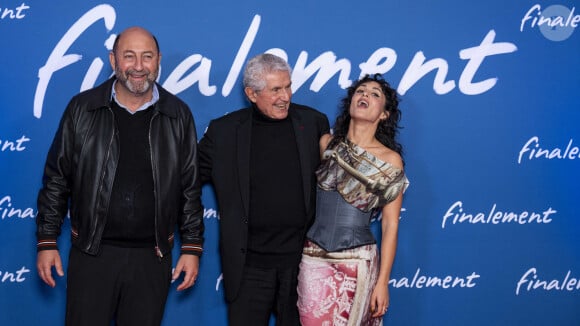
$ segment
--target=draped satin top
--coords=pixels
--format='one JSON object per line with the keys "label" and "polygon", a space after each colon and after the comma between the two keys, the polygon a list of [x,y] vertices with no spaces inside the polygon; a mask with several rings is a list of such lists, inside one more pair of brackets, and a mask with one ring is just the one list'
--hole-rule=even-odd
{"label": "draped satin top", "polygon": [[407,188],[409,182],[403,171],[387,162],[382,161],[355,144],[346,139],[325,150],[323,157],[323,161],[316,173],[318,182],[316,219],[307,234],[307,238],[329,252],[352,248],[376,242],[370,230],[370,223],[373,213],[396,198],[403,191]]}

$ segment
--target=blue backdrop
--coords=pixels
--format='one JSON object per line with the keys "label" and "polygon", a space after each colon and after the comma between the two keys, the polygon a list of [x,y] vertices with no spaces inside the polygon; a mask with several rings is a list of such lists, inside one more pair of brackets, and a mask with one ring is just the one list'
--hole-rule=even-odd
{"label": "blue backdrop", "polygon": [[[65,278],[58,279],[55,290],[43,285],[37,276],[35,238],[36,195],[39,188],[45,156],[62,113],[70,97],[107,79],[112,74],[107,57],[115,35],[129,26],[140,25],[150,29],[159,39],[163,56],[159,83],[191,105],[200,137],[210,120],[246,105],[240,79],[244,61],[267,50],[285,57],[293,68],[293,101],[319,108],[333,121],[345,87],[367,72],[381,72],[401,94],[403,113],[401,139],[405,151],[406,171],[412,183],[403,199],[398,250],[390,284],[391,302],[385,325],[580,325],[580,221],[578,197],[580,142],[580,9],[573,0],[525,1],[335,1],[138,1],[46,1],[0,0],[0,317],[0,325],[62,325],[64,317]],[[199,279],[194,288],[181,294],[171,289],[163,325],[227,325],[218,251],[218,217],[212,187],[205,186],[203,194],[207,232]],[[59,243],[66,264],[70,231],[67,224]]]}

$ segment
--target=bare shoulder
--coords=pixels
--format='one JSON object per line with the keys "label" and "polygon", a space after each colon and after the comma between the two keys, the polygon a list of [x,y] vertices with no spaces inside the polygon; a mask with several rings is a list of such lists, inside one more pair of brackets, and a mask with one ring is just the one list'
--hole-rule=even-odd
{"label": "bare shoulder", "polygon": [[403,168],[403,164],[401,156],[395,151],[385,146],[384,145],[381,149],[376,152],[375,156],[382,161],[385,162],[389,163],[394,166],[402,170]]}
{"label": "bare shoulder", "polygon": [[319,141],[319,144],[321,152],[325,150],[332,139],[332,135],[329,133],[322,135]]}

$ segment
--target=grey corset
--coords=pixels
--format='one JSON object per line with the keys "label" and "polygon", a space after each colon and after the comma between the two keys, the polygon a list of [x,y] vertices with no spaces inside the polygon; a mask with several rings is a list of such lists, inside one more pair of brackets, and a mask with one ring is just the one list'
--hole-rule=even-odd
{"label": "grey corset", "polygon": [[316,216],[313,224],[307,234],[307,238],[328,252],[333,252],[369,244],[377,243],[370,229],[370,223],[372,211],[364,212],[353,206],[344,200],[342,196],[336,191],[327,191],[317,188]]}

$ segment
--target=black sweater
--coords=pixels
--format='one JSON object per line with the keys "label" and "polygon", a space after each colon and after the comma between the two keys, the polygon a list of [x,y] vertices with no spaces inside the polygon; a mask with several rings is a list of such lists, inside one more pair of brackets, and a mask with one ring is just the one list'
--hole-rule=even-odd
{"label": "black sweater", "polygon": [[149,127],[153,112],[152,107],[131,114],[112,100],[112,107],[116,121],[120,146],[120,153],[118,165],[115,176],[107,219],[103,236],[103,242],[119,246],[140,247],[155,246],[155,204],[153,179],[149,138]]}
{"label": "black sweater", "polygon": [[296,141],[291,119],[273,120],[263,115],[258,109],[254,107],[252,126],[250,164],[250,208],[247,264],[260,267],[285,267],[294,265],[299,261],[303,243],[303,234],[305,230],[306,217],[301,170]]}

